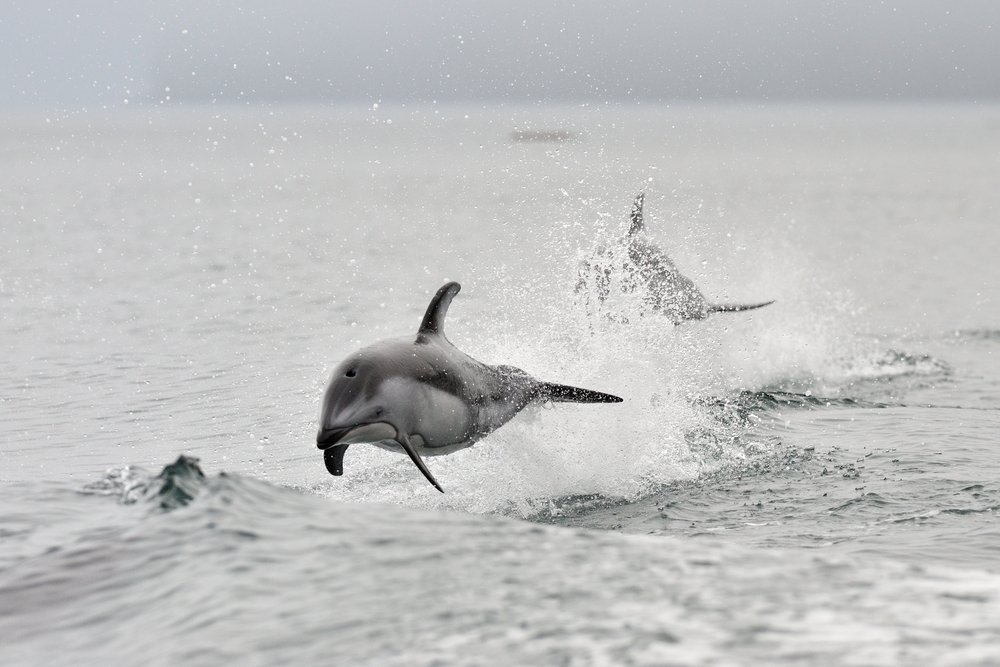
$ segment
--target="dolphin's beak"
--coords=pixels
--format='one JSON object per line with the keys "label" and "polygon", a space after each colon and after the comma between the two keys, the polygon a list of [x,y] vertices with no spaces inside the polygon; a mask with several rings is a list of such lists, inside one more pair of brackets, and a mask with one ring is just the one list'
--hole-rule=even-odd
{"label": "dolphin's beak", "polygon": [[321,428],[317,435],[317,447],[323,451],[334,446],[340,440],[358,426],[348,426],[346,427],[329,429]]}

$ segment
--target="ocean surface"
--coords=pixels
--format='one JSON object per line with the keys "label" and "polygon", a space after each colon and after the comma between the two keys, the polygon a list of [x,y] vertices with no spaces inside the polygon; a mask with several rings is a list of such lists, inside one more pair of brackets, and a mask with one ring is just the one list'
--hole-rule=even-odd
{"label": "ocean surface", "polygon": [[[1000,665],[1000,106],[862,106],[458,107],[432,106],[159,108],[4,116],[0,139],[0,665],[860,665]],[[463,284],[447,318],[449,339],[482,362],[516,364],[536,377],[618,394],[621,405],[550,405],[528,410],[471,449],[426,462],[448,493],[436,493],[406,457],[357,444],[346,454],[344,477],[329,477],[315,444],[320,399],[332,367],[353,350],[384,337],[414,334],[431,295],[448,279]],[[777,302],[763,309],[674,326],[623,298],[616,318],[595,313],[576,290],[579,262],[623,236],[633,197],[644,191],[647,232],[713,302]]]}

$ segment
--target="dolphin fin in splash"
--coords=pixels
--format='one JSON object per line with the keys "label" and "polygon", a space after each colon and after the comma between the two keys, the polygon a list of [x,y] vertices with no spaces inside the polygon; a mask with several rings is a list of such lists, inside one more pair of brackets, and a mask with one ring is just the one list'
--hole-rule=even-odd
{"label": "dolphin fin in splash", "polygon": [[630,226],[626,236],[631,236],[639,232],[644,228],[643,215],[644,192],[640,192],[635,198],[632,209],[630,213]]}
{"label": "dolphin fin in splash", "polygon": [[738,312],[752,310],[773,304],[776,301],[773,300],[754,304],[708,304],[708,312]]}

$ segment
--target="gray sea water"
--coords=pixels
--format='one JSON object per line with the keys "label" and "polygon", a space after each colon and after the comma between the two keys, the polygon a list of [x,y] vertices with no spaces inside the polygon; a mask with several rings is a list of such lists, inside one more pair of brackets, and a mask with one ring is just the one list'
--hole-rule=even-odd
{"label": "gray sea water", "polygon": [[[376,665],[987,665],[1000,663],[1000,261],[1000,108],[978,106],[452,107],[150,109],[5,117],[0,130],[0,659],[3,665],[331,664]],[[431,294],[448,279],[464,285],[449,314],[449,339],[485,363],[515,363],[535,376],[623,395],[620,406],[561,405],[529,410],[469,450],[427,461],[448,494],[438,494],[404,456],[353,445],[340,478],[329,477],[314,443],[320,399],[331,368],[348,353],[380,338],[414,333]],[[594,317],[574,290],[579,261],[625,232],[631,199],[642,190],[650,235],[713,301],[777,301],[767,308],[673,326],[657,317]],[[560,141],[523,141],[539,130]]]}

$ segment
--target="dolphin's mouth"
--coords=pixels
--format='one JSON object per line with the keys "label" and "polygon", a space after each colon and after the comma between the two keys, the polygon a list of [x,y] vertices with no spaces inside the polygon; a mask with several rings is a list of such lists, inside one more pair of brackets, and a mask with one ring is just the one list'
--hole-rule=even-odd
{"label": "dolphin's mouth", "polygon": [[317,435],[317,447],[321,450],[325,450],[335,445],[348,434],[352,430],[358,427],[355,426],[332,429],[321,428]]}
{"label": "dolphin's mouth", "polygon": [[391,438],[395,435],[395,429],[388,424],[377,422],[358,424],[333,428],[321,428],[317,435],[317,447],[324,452],[324,463],[329,473],[335,476],[342,476],[344,455],[350,444],[361,442],[377,442],[384,439]]}
{"label": "dolphin's mouth", "polygon": [[378,442],[384,440],[394,440],[396,436],[396,428],[384,422],[369,422],[331,428],[321,428],[317,435],[317,447],[321,450],[325,450],[336,445],[372,442]]}
{"label": "dolphin's mouth", "polygon": [[317,435],[317,447],[324,452],[324,462],[330,475],[339,476],[343,475],[343,456],[350,444],[391,440],[396,442],[410,458],[424,476],[435,488],[444,493],[443,489],[430,472],[404,432],[385,422],[372,422],[333,428],[321,428]]}

